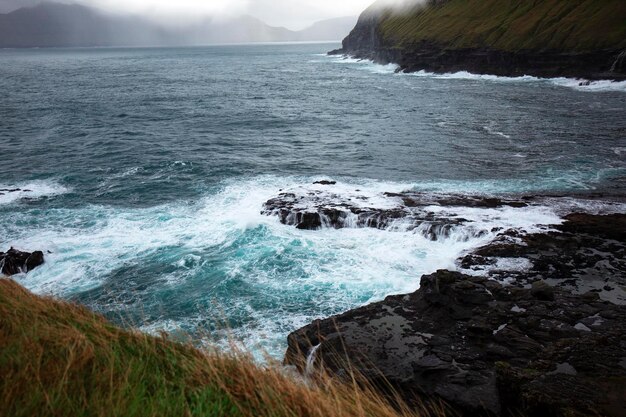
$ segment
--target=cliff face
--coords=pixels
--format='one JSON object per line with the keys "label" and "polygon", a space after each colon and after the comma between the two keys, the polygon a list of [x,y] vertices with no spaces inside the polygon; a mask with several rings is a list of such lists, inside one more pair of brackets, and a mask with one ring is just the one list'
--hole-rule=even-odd
{"label": "cliff face", "polygon": [[379,0],[362,14],[355,28],[344,40],[342,49],[332,52],[370,59],[380,63],[397,63],[403,71],[409,72],[423,70],[435,72],[465,71],[511,76],[530,75],[550,77],[563,76],[596,79],[626,79],[626,2],[619,0],[541,0],[430,0],[399,11],[390,9]]}

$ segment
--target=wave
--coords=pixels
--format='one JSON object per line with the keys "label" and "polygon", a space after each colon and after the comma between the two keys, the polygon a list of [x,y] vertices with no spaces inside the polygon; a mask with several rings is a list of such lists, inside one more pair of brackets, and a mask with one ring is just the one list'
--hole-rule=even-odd
{"label": "wave", "polygon": [[51,181],[29,181],[31,182],[26,182],[7,185],[5,184],[0,184],[0,205],[4,205],[14,203],[26,199],[38,199],[46,197],[50,197],[68,193],[69,189],[58,183]]}
{"label": "wave", "polygon": [[461,71],[452,73],[435,73],[422,70],[417,72],[405,73],[404,74],[417,77],[441,79],[466,80],[491,81],[494,82],[511,82],[515,83],[526,82],[536,82],[541,81],[541,78],[530,76],[509,77],[484,74],[476,74],[465,71]]}
{"label": "wave", "polygon": [[[354,227],[308,231],[281,224],[278,218],[262,214],[263,203],[282,192],[296,189],[304,195],[311,191],[327,190],[328,205],[340,205],[346,201],[366,207],[395,207],[398,200],[383,193],[420,188],[416,184],[342,178],[332,189],[319,185],[306,185],[323,178],[263,176],[224,182],[196,201],[185,201],[149,208],[125,208],[92,205],[78,208],[28,209],[13,212],[8,222],[0,225],[0,234],[15,247],[50,251],[43,266],[18,279],[31,290],[79,300],[115,318],[120,314],[132,322],[139,322],[144,330],[192,333],[223,342],[229,338],[215,322],[216,317],[225,322],[234,336],[248,346],[278,356],[282,355],[287,333],[317,318],[334,314],[383,298],[390,294],[411,292],[418,288],[420,276],[442,268],[456,269],[455,261],[462,254],[493,239],[496,228],[518,228],[526,231],[543,230],[562,221],[552,203],[523,209],[505,207],[496,209],[427,207],[428,211],[452,219],[465,218],[468,224],[455,226],[434,241],[429,236],[430,231],[413,228],[399,222],[385,229]],[[453,183],[447,189],[460,189],[459,184]]]}
{"label": "wave", "polygon": [[415,72],[407,73],[398,72],[399,66],[395,64],[384,65],[375,63],[371,60],[357,59],[347,56],[329,56],[332,62],[336,63],[351,64],[358,64],[361,69],[378,74],[394,74],[433,79],[459,80],[482,81],[506,83],[529,83],[542,84],[549,83],[555,86],[570,88],[582,92],[626,92],[626,81],[618,81],[604,80],[592,81],[580,79],[560,77],[550,78],[542,78],[528,75],[511,77],[507,76],[499,76],[487,74],[476,74],[466,71],[462,71],[447,73],[436,73],[423,70]]}
{"label": "wave", "polygon": [[559,86],[562,86],[585,92],[611,92],[615,91],[620,92],[626,92],[626,81],[612,81],[608,80],[588,81],[579,79],[563,78],[556,78],[552,79],[547,79],[552,83]]}
{"label": "wave", "polygon": [[500,131],[496,129],[497,125],[497,123],[493,121],[488,124],[488,125],[482,127],[488,133],[495,136],[499,136],[507,139],[511,139],[511,136]]}
{"label": "wave", "polygon": [[565,87],[584,92],[626,92],[626,81],[612,81],[608,80],[590,81],[581,79],[565,78],[561,77],[555,78],[542,78],[531,76],[527,76],[509,77],[484,74],[475,74],[464,71],[453,73],[445,73],[441,74],[422,71],[412,73],[408,73],[407,75],[430,78],[441,79],[483,81],[507,83],[531,83],[542,84],[549,83],[556,86]]}
{"label": "wave", "polygon": [[331,58],[332,63],[347,64],[357,64],[358,68],[375,74],[395,74],[399,66],[395,64],[389,64],[385,65],[376,63],[370,60],[363,59],[359,59],[346,56],[326,56]]}
{"label": "wave", "polygon": [[507,83],[531,83],[542,84],[549,83],[557,86],[569,88],[584,92],[626,92],[626,81],[614,81],[608,80],[590,81],[579,79],[559,77],[555,78],[543,78],[532,76],[523,76],[511,77],[482,74],[474,74],[469,72],[463,71],[452,73],[434,73],[422,71],[406,74],[408,75],[430,78],[441,79],[483,81]]}

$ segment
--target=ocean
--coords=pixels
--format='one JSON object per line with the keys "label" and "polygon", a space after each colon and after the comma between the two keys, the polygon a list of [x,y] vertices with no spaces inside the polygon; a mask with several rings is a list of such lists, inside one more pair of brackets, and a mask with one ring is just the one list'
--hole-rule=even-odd
{"label": "ocean", "polygon": [[[626,83],[597,82],[581,87],[578,80],[492,77],[467,74],[395,74],[395,67],[324,55],[337,44],[272,44],[175,48],[0,50],[0,189],[19,188],[23,191],[0,193],[0,249],[45,250],[46,264],[15,279],[38,294],[49,294],[86,305],[120,324],[136,326],[147,332],[167,331],[174,337],[225,345],[233,338],[258,355],[283,356],[287,334],[312,321],[419,287],[420,276],[444,268],[455,269],[458,256],[491,240],[497,227],[512,227],[527,231],[550,228],[566,210],[623,211],[626,206],[605,204],[597,199],[615,200],[626,195]],[[388,193],[410,190],[428,193],[500,196],[547,195],[566,197],[524,208],[458,208],[453,215],[472,220],[471,226],[461,226],[434,241],[408,227],[299,230],[261,213],[264,202],[282,192],[320,190],[319,179],[336,181],[327,199],[365,201],[374,208],[394,203]]]}

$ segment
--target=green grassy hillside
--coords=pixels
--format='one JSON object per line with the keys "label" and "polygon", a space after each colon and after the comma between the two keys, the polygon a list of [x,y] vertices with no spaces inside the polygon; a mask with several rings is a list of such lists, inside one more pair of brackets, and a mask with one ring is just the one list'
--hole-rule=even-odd
{"label": "green grassy hillside", "polygon": [[423,41],[429,41],[444,45],[448,48],[466,48],[487,47],[506,51],[539,50],[590,51],[604,49],[618,50],[626,47],[626,0],[449,0],[439,4],[415,9],[406,14],[384,13],[379,29],[386,45],[405,46]]}
{"label": "green grassy hillside", "polygon": [[316,385],[290,375],[279,365],[258,366],[248,355],[203,351],[162,338],[120,329],[83,307],[33,295],[11,280],[0,279],[0,416],[20,417],[43,416],[124,416],[215,416],[330,417],[378,417],[419,416],[418,412],[402,411],[392,408],[378,393],[320,375]]}

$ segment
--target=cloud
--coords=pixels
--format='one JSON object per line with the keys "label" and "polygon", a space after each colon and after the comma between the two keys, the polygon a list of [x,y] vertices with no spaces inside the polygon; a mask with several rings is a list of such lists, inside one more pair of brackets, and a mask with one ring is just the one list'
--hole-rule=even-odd
{"label": "cloud", "polygon": [[207,16],[224,15],[235,15],[244,13],[248,6],[249,0],[74,0],[74,2],[89,6],[93,6],[103,10],[119,13],[127,13],[140,15],[161,20],[199,18],[203,18]]}
{"label": "cloud", "polygon": [[279,26],[287,26],[292,29],[300,29],[317,21],[334,17],[357,16],[371,4],[374,0],[250,0],[247,10],[249,13],[260,18],[269,24]]}
{"label": "cloud", "polygon": [[65,3],[77,3],[98,8],[109,12],[125,14],[129,13],[143,16],[165,22],[183,22],[192,19],[203,19],[209,16],[235,16],[243,14],[249,14],[257,17],[271,25],[278,26],[285,26],[291,29],[301,29],[317,21],[335,17],[354,16],[358,15],[375,1],[373,0],[0,0],[0,12],[8,12],[24,6],[32,6],[43,1],[53,1]]}
{"label": "cloud", "polygon": [[377,0],[374,6],[377,6],[379,8],[389,8],[394,10],[398,12],[404,12],[413,8],[426,4],[429,0]]}

